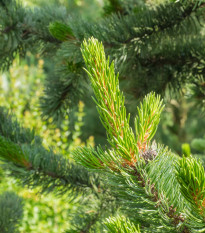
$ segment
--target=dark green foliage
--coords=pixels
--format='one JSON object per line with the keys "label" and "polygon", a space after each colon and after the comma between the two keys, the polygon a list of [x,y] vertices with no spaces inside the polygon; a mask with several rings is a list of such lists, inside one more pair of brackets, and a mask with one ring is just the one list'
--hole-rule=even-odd
{"label": "dark green foliage", "polygon": [[15,194],[11,192],[6,192],[0,195],[0,232],[3,233],[17,233],[19,232],[17,227],[19,223],[22,219],[23,215],[23,203],[21,198],[20,198]]}
{"label": "dark green foliage", "polygon": [[0,65],[2,69],[7,69],[12,63],[15,57],[19,55],[24,56],[26,51],[30,50],[36,53],[40,51],[46,53],[47,49],[49,49],[49,43],[57,44],[59,42],[51,36],[48,29],[48,25],[52,20],[54,18],[59,21],[63,19],[65,12],[62,12],[62,9],[53,9],[48,7],[42,10],[38,9],[32,11],[29,9],[26,10],[21,4],[13,0],[5,1],[7,0],[2,0],[0,4],[0,16],[1,22],[0,26],[1,30],[0,35],[1,44],[0,49]]}
{"label": "dark green foliage", "polygon": [[[163,95],[167,87],[173,87],[179,89],[186,82],[192,83],[197,79],[198,71],[191,64],[204,56],[204,39],[200,32],[202,28],[203,19],[200,14],[195,14],[192,3],[185,7],[179,4],[171,4],[159,6],[157,9],[144,9],[139,12],[131,11],[126,16],[113,15],[97,24],[93,24],[82,22],[70,21],[69,24],[73,30],[76,40],[69,42],[69,50],[62,47],[59,52],[63,58],[66,50],[67,57],[73,55],[73,49],[77,50],[79,45],[77,41],[81,41],[85,38],[93,36],[104,43],[107,53],[110,54],[120,72],[120,77],[121,83],[125,85],[124,89],[137,98],[153,90]],[[62,77],[61,85],[61,89],[64,85],[63,91],[58,94],[60,98],[56,99],[56,97],[48,93],[43,105],[46,115],[54,109],[51,104],[49,110],[45,103],[49,100],[59,105],[57,111],[67,103],[71,106],[76,103],[71,99],[74,93],[78,93],[82,97],[82,90],[85,90],[84,80],[86,79],[81,72],[75,71],[73,75],[69,74],[73,68],[83,63],[81,57],[78,53],[74,53],[74,62],[73,67],[67,66],[67,71],[68,75],[63,78],[65,71],[58,74]],[[52,90],[53,83],[46,85]],[[194,55],[199,52],[198,58]],[[73,79],[75,85],[71,85]],[[55,76],[53,80],[55,84]],[[69,88],[66,84],[69,83]]]}
{"label": "dark green foliage", "polygon": [[104,8],[105,14],[109,15],[110,14],[118,12],[121,13],[123,12],[123,9],[120,1],[118,0],[109,0],[107,4],[107,5],[104,6]]}
{"label": "dark green foliage", "polygon": [[115,13],[122,15],[126,15],[130,13],[131,10],[137,11],[146,4],[144,0],[137,0],[139,1],[133,0],[129,0],[125,1],[121,0],[107,0],[106,2],[105,0],[104,11],[105,16]]}
{"label": "dark green foliage", "polygon": [[[178,92],[185,83],[190,83],[197,87],[199,86],[203,89],[202,83],[198,81],[199,75],[204,77],[204,64],[203,60],[205,53],[203,26],[204,18],[204,1],[198,1],[195,3],[191,0],[175,2],[168,2],[164,5],[160,5],[154,8],[144,6],[132,0],[128,2],[120,1],[110,1],[108,5],[116,11],[121,12],[118,8],[122,9],[123,13],[119,14],[113,14],[97,23],[87,22],[79,18],[69,17],[66,8],[55,8],[55,10],[46,8],[42,10],[36,9],[33,11],[23,8],[17,4],[18,12],[13,12],[15,2],[6,3],[1,7],[2,15],[2,43],[3,41],[1,52],[5,58],[2,62],[2,66],[6,66],[5,60],[12,61],[11,55],[16,48],[14,44],[21,47],[21,52],[29,50],[44,52],[44,56],[56,54],[56,66],[49,73],[46,84],[45,95],[42,99],[42,106],[45,116],[51,116],[57,119],[65,113],[66,108],[74,106],[79,99],[90,93],[90,89],[86,83],[87,79],[85,74],[82,69],[84,63],[80,51],[80,45],[83,39],[93,36],[103,42],[106,49],[106,53],[110,54],[120,72],[120,83],[124,86],[124,90],[129,93],[130,98],[135,99],[143,96],[153,90],[158,93],[164,94],[167,89]],[[11,41],[18,41],[10,44],[7,38],[12,33]],[[8,18],[8,13],[11,20],[7,23],[4,18]],[[52,32],[53,38],[49,33],[49,24]],[[9,27],[12,27],[8,33],[5,29]],[[69,35],[65,38],[65,29]],[[9,47],[5,53],[5,46]],[[15,22],[18,22],[18,28]]]}

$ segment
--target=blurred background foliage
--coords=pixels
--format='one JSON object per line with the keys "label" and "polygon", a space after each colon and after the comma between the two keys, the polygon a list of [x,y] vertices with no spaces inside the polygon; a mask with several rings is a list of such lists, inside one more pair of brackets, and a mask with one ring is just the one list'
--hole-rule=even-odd
{"label": "blurred background foliage", "polygon": [[[83,124],[84,106],[83,102],[79,102],[78,109],[75,113],[76,119],[74,123],[74,130],[70,132],[68,116],[60,125],[59,129],[53,124],[47,124],[41,120],[41,114],[38,107],[39,97],[42,93],[43,80],[45,76],[43,68],[44,61],[38,58],[28,54],[25,60],[20,65],[17,58],[10,70],[0,76],[0,99],[1,105],[6,107],[17,116],[22,125],[28,128],[35,129],[36,133],[43,138],[43,143],[47,148],[52,147],[58,152],[70,158],[70,152],[78,146],[90,145],[94,147],[94,139],[92,135],[84,142],[80,140],[81,128]],[[33,232],[63,232],[68,226],[68,222],[64,220],[69,218],[69,217],[77,206],[77,204],[74,205],[65,195],[58,198],[52,194],[46,195],[42,195],[38,194],[38,190],[29,190],[19,187],[14,179],[2,177],[4,172],[0,171],[0,193],[2,193],[6,190],[17,192],[19,196],[23,197],[25,201],[24,217],[19,230],[23,233]]]}
{"label": "blurred background foliage", "polygon": [[[28,53],[25,60],[20,62],[16,59],[9,71],[0,75],[0,101],[2,106],[6,106],[15,114],[22,125],[35,130],[43,139],[43,143],[47,148],[52,147],[58,152],[70,158],[70,152],[78,146],[90,145],[94,147],[94,137],[96,142],[100,142],[104,136],[100,133],[92,136],[83,127],[83,117],[89,116],[89,111],[94,108],[89,108],[89,104],[93,106],[92,99],[86,100],[87,110],[85,115],[84,104],[81,100],[72,115],[74,115],[74,121],[70,122],[68,116],[57,126],[52,123],[52,119],[49,120],[50,124],[46,124],[42,119],[39,108],[39,97],[42,95],[44,78],[49,70],[49,66],[48,61],[45,61]],[[205,120],[204,115],[194,99],[190,98],[191,87],[184,87],[180,94],[174,98],[169,97],[169,92],[165,101],[166,106],[163,112],[156,138],[158,142],[165,144],[171,149],[180,155],[191,152],[204,158],[205,150],[205,134],[204,136]],[[15,180],[9,178],[5,178],[3,172],[0,170],[0,193],[6,190],[12,190],[16,192],[25,199],[24,218],[20,228],[21,233],[37,232],[41,233],[52,232],[63,232],[68,226],[70,217],[77,207],[77,204],[67,199],[66,195],[60,197],[59,199],[55,196],[50,194],[45,196],[37,194],[38,190],[31,191],[22,188],[17,185]],[[54,7],[56,4],[66,7],[72,15],[76,14],[83,18],[91,20],[97,20],[103,15],[103,8],[108,2],[101,0],[50,0],[49,4]],[[42,0],[25,0],[21,3],[29,7],[48,7],[48,1]],[[154,6],[167,0],[143,0],[140,2]],[[98,129],[101,125],[99,120],[95,122],[90,122],[86,119],[93,127]],[[127,105],[131,104],[128,99]]]}
{"label": "blurred background foliage", "polygon": [[[103,11],[103,7],[104,1],[102,0],[50,0],[49,3],[50,6],[54,5],[52,6],[58,5],[66,7],[68,11],[71,15],[76,15],[76,14],[83,18],[95,20],[99,19],[99,18]],[[42,0],[21,0],[22,4],[26,5],[24,6],[35,7],[47,7],[48,5],[48,1]]]}
{"label": "blurred background foliage", "polygon": [[[168,146],[173,151],[182,156],[182,145],[186,143],[190,144],[190,148],[192,153],[197,155],[203,155],[204,151],[200,145],[204,143],[205,146],[204,136],[205,120],[204,116],[204,112],[201,108],[196,106],[196,102],[185,95],[181,94],[181,95],[174,99],[173,98],[169,99],[169,98],[165,100],[165,108],[163,112],[157,133],[155,137],[156,140]],[[196,140],[198,143],[197,145]]]}

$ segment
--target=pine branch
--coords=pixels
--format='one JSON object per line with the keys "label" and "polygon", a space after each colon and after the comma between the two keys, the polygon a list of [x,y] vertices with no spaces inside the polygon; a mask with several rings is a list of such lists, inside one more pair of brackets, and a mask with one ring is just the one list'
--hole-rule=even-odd
{"label": "pine branch", "polygon": [[[139,159],[139,151],[141,151],[143,146],[144,152],[148,147],[148,143],[155,134],[159,121],[159,117],[162,110],[162,103],[159,97],[155,98],[155,94],[151,94],[146,97],[140,109],[138,108],[139,115],[136,119],[135,123],[136,129],[136,139],[132,130],[129,125],[129,120],[130,116],[126,117],[126,110],[124,104],[124,97],[119,88],[118,74],[116,77],[115,75],[113,62],[109,67],[109,57],[107,62],[106,60],[103,45],[98,43],[95,39],[90,39],[88,43],[85,41],[82,47],[82,52],[87,68],[87,72],[89,75],[96,98],[96,102],[101,121],[105,128],[108,134],[108,140],[110,144],[115,150],[118,155],[124,160],[124,165],[125,167],[127,162],[132,167]],[[125,135],[129,135],[128,139]]]}
{"label": "pine branch", "polygon": [[[86,210],[80,206],[80,215],[78,211],[76,212],[77,218],[74,217],[74,221],[71,224],[73,228],[76,219],[78,224],[82,220],[82,225],[77,225],[75,229],[81,229],[82,232],[87,232],[98,227],[99,223],[104,216],[108,217],[107,214],[115,211],[117,207],[115,203],[116,197],[112,195],[108,187],[104,184],[102,176],[100,177],[97,173],[89,172],[82,167],[70,162],[69,160],[60,155],[55,154],[52,150],[53,149],[47,150],[43,147],[40,139],[36,137],[33,131],[32,132],[20,126],[16,120],[5,109],[1,108],[0,117],[1,121],[0,128],[0,160],[3,161],[2,167],[7,170],[9,175],[17,179],[19,183],[29,188],[39,187],[42,193],[46,193],[53,192],[59,195],[66,193],[73,198],[75,198],[80,195],[81,204],[85,207],[85,201],[83,201],[89,194],[87,202],[89,203],[90,208],[94,208],[94,213],[86,213],[86,211],[90,211],[90,209]],[[90,206],[91,199],[93,200],[92,207]],[[96,209],[93,207],[97,205]]]}
{"label": "pine branch", "polygon": [[99,177],[95,174],[89,172],[81,167],[69,162],[67,159],[60,155],[56,155],[51,148],[48,152],[42,145],[38,137],[34,138],[34,133],[20,126],[16,120],[13,121],[11,116],[5,111],[1,111],[0,116],[1,121],[0,128],[0,156],[4,163],[2,166],[10,172],[10,175],[20,179],[23,184],[32,188],[38,186],[42,188],[42,192],[50,192],[54,190],[59,193],[70,191],[75,193],[78,192],[83,192],[90,188],[91,190],[100,185]]}
{"label": "pine branch", "polygon": [[60,22],[54,22],[49,25],[49,31],[53,37],[61,41],[65,41],[69,39],[75,39],[72,31],[70,27],[67,26],[69,25],[66,25]]}
{"label": "pine branch", "polygon": [[186,6],[187,5],[191,2],[193,5],[193,9],[197,8],[198,7],[204,7],[204,1],[202,0],[190,1],[192,0],[181,0],[182,3],[184,3],[182,4]]}
{"label": "pine branch", "polygon": [[[146,97],[138,110],[138,116],[135,121],[136,135],[136,139],[129,125],[129,116],[127,119],[124,104],[124,98],[119,89],[118,76],[115,76],[113,63],[109,64],[109,59],[106,61],[103,45],[95,39],[91,38],[83,43],[82,52],[87,68],[87,72],[91,81],[95,96],[101,120],[107,131],[109,141],[112,149],[104,151],[99,146],[96,152],[90,148],[79,148],[74,153],[76,160],[86,167],[93,169],[100,169],[109,175],[108,182],[124,203],[129,214],[130,219],[135,221],[138,219],[146,231],[150,233],[150,229],[158,229],[163,226],[162,229],[173,232],[191,232],[192,229],[201,229],[205,226],[201,217],[196,215],[194,220],[189,217],[192,213],[192,208],[188,200],[183,197],[180,186],[175,175],[175,163],[181,160],[179,157],[172,154],[166,149],[162,147],[149,145],[151,139],[155,134],[162,108],[162,101],[152,93]],[[134,151],[134,159],[130,147],[135,143]],[[131,215],[132,211],[135,213],[134,217]],[[197,195],[201,196],[201,190]],[[195,220],[197,223],[194,227]]]}

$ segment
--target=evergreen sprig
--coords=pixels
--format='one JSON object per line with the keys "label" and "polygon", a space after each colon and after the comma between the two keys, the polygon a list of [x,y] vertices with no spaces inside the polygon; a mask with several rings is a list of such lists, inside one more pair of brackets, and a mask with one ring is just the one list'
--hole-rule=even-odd
{"label": "evergreen sprig", "polygon": [[13,61],[16,57],[25,57],[27,51],[31,51],[35,53],[35,54],[40,52],[46,54],[50,49],[50,44],[57,44],[60,42],[50,35],[48,28],[49,24],[53,18],[61,22],[65,15],[65,9],[59,8],[54,10],[50,7],[45,8],[41,10],[37,8],[33,10],[29,9],[26,10],[23,6],[19,1],[11,0],[2,0],[0,3],[0,38],[1,42],[0,47],[0,66],[1,70],[7,70],[12,65]]}
{"label": "evergreen sprig", "polygon": [[4,137],[0,136],[0,146],[1,144],[0,151],[1,157],[6,160],[11,161],[17,165],[27,168],[29,168],[31,166],[29,162],[28,163],[28,158],[20,147],[14,143],[10,141],[5,139]]}
{"label": "evergreen sprig", "polygon": [[[152,93],[146,97],[138,110],[139,116],[137,116],[135,122],[136,134],[135,136],[129,124],[129,120],[130,116],[127,117],[126,110],[124,104],[124,97],[122,92],[120,92],[119,86],[118,75],[115,75],[114,67],[114,63],[109,64],[109,57],[106,61],[103,45],[93,38],[88,42],[84,41],[82,48],[82,52],[87,68],[87,72],[89,75],[96,98],[95,102],[96,102],[101,121],[105,128],[108,135],[108,140],[110,144],[115,151],[115,157],[117,153],[119,159],[120,157],[124,166],[128,165],[133,167],[140,158],[140,152],[144,152],[148,147],[148,143],[154,135],[156,131],[162,109],[162,102],[158,95],[157,97]],[[100,162],[97,159],[95,166],[101,166]],[[112,156],[111,150],[107,155]],[[99,155],[103,152],[98,151]],[[129,134],[129,138],[125,136]]]}
{"label": "evergreen sprig", "polygon": [[[64,58],[63,54],[72,54],[73,49],[77,50],[84,38],[93,36],[103,42],[106,50],[114,60],[116,66],[120,72],[120,77],[121,82],[129,81],[129,88],[126,83],[127,90],[131,90],[133,97],[138,98],[143,96],[153,90],[158,93],[164,94],[167,89],[175,92],[180,89],[185,82],[193,83],[197,80],[198,70],[193,70],[193,65],[196,61],[195,52],[199,53],[200,61],[200,66],[204,55],[204,37],[201,33],[203,22],[203,13],[194,14],[199,9],[199,5],[195,9],[191,0],[184,5],[180,2],[161,5],[154,9],[145,9],[137,11],[133,9],[124,15],[112,15],[108,18],[96,24],[92,24],[83,21],[79,22],[74,21],[69,23],[76,40],[66,42],[71,45],[69,49],[65,50],[65,46],[59,49],[59,54]],[[55,91],[59,95],[53,95],[54,92],[46,91],[47,96],[43,98],[42,105],[43,110],[46,116],[51,112],[54,116],[53,108],[55,102],[57,107],[55,117],[57,118],[61,115],[60,110],[68,106],[75,105],[76,98],[72,98],[72,96],[84,96],[86,76],[78,69],[71,73],[73,67],[83,66],[83,61],[80,57],[79,53],[75,53],[73,61],[79,61],[71,67],[67,65],[67,77],[60,83],[62,90]],[[48,81],[48,87],[52,90],[57,88],[52,84],[60,82],[58,76],[53,77],[53,82]],[[59,75],[63,77],[64,72],[59,71]],[[46,103],[52,100],[52,104],[48,106]],[[66,58],[64,62],[60,62],[60,66],[68,59]],[[58,27],[56,27],[55,31],[58,31]],[[193,71],[193,75],[189,74]]]}
{"label": "evergreen sprig", "polygon": [[[109,65],[109,57],[107,61],[106,61],[104,49],[102,44],[99,44],[96,40],[92,39],[88,43],[84,41],[82,49],[82,53],[87,67],[87,71],[89,75],[96,98],[96,102],[100,116],[101,121],[105,128],[108,135],[108,140],[111,146],[116,149],[120,156],[125,160],[132,162],[136,160],[138,154],[138,150],[137,146],[135,142],[135,137],[133,132],[129,125],[129,117],[126,116],[126,110],[124,104],[124,96],[120,91],[119,86],[118,75],[115,77],[114,64]],[[130,135],[129,138],[124,139],[124,135]]]}
{"label": "evergreen sprig", "polygon": [[[108,184],[112,187],[111,190],[120,198],[120,202],[122,209],[133,223],[140,223],[145,232],[153,232],[153,228],[156,232],[190,232],[204,228],[203,218],[197,214],[192,219],[194,209],[190,200],[181,193],[181,183],[177,181],[184,179],[187,184],[182,171],[177,178],[176,171],[176,163],[180,163],[181,159],[162,146],[158,145],[154,146],[150,141],[154,135],[159,121],[160,114],[163,108],[162,103],[159,96],[155,97],[154,93],[148,94],[138,109],[138,115],[135,122],[136,134],[135,136],[129,125],[129,117],[126,116],[126,111],[124,105],[124,98],[119,88],[118,75],[115,76],[114,68],[114,64],[109,62],[109,58],[106,60],[104,49],[102,43],[99,43],[97,39],[91,38],[87,41],[83,41],[82,52],[87,68],[87,72],[91,81],[96,98],[95,100],[102,123],[106,129],[111,149],[103,150],[100,146],[95,150],[91,148],[79,148],[74,153],[75,159],[82,165],[91,169],[100,170],[108,175]],[[203,204],[202,195],[203,191],[197,188],[197,196]],[[201,168],[192,164],[195,168],[194,180],[197,176]],[[194,198],[195,202],[198,199]]]}
{"label": "evergreen sprig", "polygon": [[162,101],[159,96],[156,96],[156,98],[154,93],[150,93],[144,98],[142,104],[141,102],[140,107],[137,107],[138,111],[138,115],[135,119],[135,130],[137,137],[136,136],[136,141],[138,145],[139,151],[144,151],[149,148],[149,143],[155,134],[160,120],[160,116],[163,109],[162,102]]}

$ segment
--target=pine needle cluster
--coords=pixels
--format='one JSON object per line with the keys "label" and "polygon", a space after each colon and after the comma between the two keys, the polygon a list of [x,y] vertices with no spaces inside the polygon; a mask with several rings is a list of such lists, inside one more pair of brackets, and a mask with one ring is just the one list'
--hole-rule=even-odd
{"label": "pine needle cluster", "polygon": [[[72,227],[66,232],[120,232],[141,232],[203,232],[205,228],[204,216],[205,212],[204,179],[204,167],[200,161],[191,155],[182,158],[172,153],[167,147],[153,142],[152,139],[156,131],[163,108],[161,97],[152,92],[145,97],[138,109],[138,114],[135,119],[135,131],[130,127],[129,120],[124,103],[124,96],[119,87],[119,76],[115,74],[114,63],[106,58],[103,45],[97,39],[91,38],[83,42],[81,50],[87,69],[86,68],[95,96],[94,100],[97,106],[101,121],[107,132],[107,137],[110,147],[105,149],[100,146],[95,149],[90,147],[78,148],[73,153],[75,160],[79,166],[60,155],[56,155],[52,150],[47,150],[42,146],[41,139],[32,132],[21,127],[5,110],[1,108],[0,143],[0,155],[2,162],[2,167],[21,182],[31,188],[37,186],[41,187],[43,193],[53,191],[59,194],[66,193],[74,198],[81,194],[86,205],[78,211],[74,217]],[[92,210],[87,211],[87,207],[92,205]]]}

